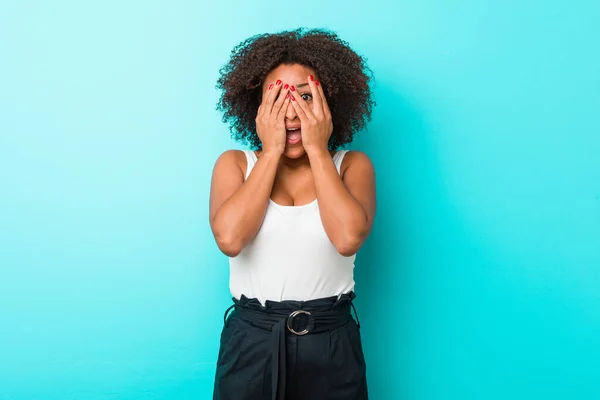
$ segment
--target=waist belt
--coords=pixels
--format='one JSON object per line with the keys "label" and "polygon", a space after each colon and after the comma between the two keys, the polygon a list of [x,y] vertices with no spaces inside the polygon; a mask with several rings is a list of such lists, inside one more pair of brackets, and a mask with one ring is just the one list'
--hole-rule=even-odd
{"label": "waist belt", "polygon": [[272,332],[270,337],[272,353],[271,367],[272,375],[271,400],[285,400],[286,372],[286,331],[299,336],[333,330],[341,327],[352,319],[350,307],[354,308],[352,301],[355,296],[353,292],[341,296],[337,297],[299,302],[290,301],[280,302],[267,301],[265,309],[256,299],[247,299],[244,295],[239,301],[234,298],[234,304],[225,312],[225,319],[230,309],[234,307],[239,318],[261,329]]}

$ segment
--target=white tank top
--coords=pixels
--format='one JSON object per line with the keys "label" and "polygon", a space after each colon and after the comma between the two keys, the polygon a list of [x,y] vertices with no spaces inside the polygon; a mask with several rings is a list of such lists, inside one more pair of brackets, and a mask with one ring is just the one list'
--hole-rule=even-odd
{"label": "white tank top", "polygon": [[[230,290],[232,295],[239,300],[242,294],[249,298],[256,298],[263,304],[268,300],[278,301],[289,300],[304,301],[344,294],[354,289],[354,279],[353,275],[355,256],[346,257],[339,254],[327,236],[320,218],[318,203],[316,199],[309,204],[298,206],[283,206],[269,200],[263,224],[255,238],[235,257],[230,257]],[[244,150],[247,161],[246,180],[257,160],[255,153],[250,150]],[[333,160],[339,174],[343,158],[347,150],[335,152]]]}

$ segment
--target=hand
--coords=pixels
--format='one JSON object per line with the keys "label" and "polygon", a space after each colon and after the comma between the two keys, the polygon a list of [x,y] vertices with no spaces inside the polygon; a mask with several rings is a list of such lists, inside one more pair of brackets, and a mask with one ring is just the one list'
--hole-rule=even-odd
{"label": "hand", "polygon": [[317,80],[316,82],[311,74],[308,81],[312,97],[312,108],[295,90],[294,86],[290,87],[291,93],[291,102],[297,114],[301,121],[301,132],[303,145],[307,153],[315,151],[328,151],[328,142],[333,131],[333,127],[331,113],[326,100],[322,86]]}
{"label": "hand", "polygon": [[256,120],[256,131],[261,142],[263,152],[273,152],[279,155],[283,154],[285,150],[286,141],[285,114],[290,101],[288,84],[283,88],[283,84],[280,79],[275,82],[270,84],[263,97],[262,102],[258,109]]}

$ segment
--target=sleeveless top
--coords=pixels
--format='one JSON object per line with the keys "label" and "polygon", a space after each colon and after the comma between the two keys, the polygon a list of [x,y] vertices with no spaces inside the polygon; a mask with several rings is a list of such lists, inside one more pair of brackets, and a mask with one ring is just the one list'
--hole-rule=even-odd
{"label": "sleeveless top", "polygon": [[[255,238],[235,257],[230,257],[230,290],[233,297],[240,299],[242,294],[249,298],[257,298],[263,305],[267,300],[278,301],[291,300],[304,301],[344,294],[354,290],[354,263],[356,255],[346,257],[339,254],[329,239],[322,224],[317,199],[306,205],[294,206],[280,205],[269,199],[264,220]],[[247,161],[246,180],[257,160],[255,153],[250,150],[244,150]],[[338,174],[347,149],[335,153],[333,158]]]}

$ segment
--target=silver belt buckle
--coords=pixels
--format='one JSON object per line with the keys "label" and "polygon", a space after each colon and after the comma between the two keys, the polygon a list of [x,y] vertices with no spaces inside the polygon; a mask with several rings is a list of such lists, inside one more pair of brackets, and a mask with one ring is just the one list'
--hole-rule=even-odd
{"label": "silver belt buckle", "polygon": [[290,321],[292,321],[297,315],[304,314],[305,314],[309,316],[312,314],[310,312],[302,310],[297,310],[293,312],[292,312],[287,319],[287,327],[289,331],[296,335],[300,336],[305,335],[309,333],[308,326],[307,327],[307,328],[299,332],[295,331],[290,325]]}

